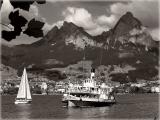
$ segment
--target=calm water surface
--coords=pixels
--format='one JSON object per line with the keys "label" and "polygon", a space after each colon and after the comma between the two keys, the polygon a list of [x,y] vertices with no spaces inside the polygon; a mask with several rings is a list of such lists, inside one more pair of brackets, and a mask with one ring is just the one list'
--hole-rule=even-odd
{"label": "calm water surface", "polygon": [[15,105],[14,102],[16,96],[6,95],[8,96],[1,96],[2,100],[2,108],[1,112],[2,118],[10,119],[14,118],[15,119],[19,118],[22,119],[79,119],[77,118],[86,119],[91,119],[93,118],[98,119],[102,118],[103,119],[109,118],[122,119],[130,119],[138,118],[145,119],[149,118],[153,119],[158,116],[159,103],[157,94],[137,94],[135,95],[120,95],[116,96],[117,104],[114,105],[110,107],[100,107],[80,108],[67,108],[61,101],[61,97],[63,96],[58,95],[46,96],[42,96],[38,95],[32,96],[33,98],[32,104],[20,105]]}

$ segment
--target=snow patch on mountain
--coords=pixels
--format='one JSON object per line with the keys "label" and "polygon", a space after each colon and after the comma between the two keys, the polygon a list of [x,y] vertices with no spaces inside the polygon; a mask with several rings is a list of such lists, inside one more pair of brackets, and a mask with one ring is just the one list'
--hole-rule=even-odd
{"label": "snow patch on mountain", "polygon": [[147,32],[147,31],[146,27],[141,26],[141,29],[137,29],[135,28],[130,31],[129,30],[130,35],[137,35],[141,34],[145,32]]}
{"label": "snow patch on mountain", "polygon": [[76,48],[79,48],[84,49],[86,45],[87,46],[96,46],[96,42],[95,42],[91,39],[88,38],[84,36],[82,37],[79,36],[75,37],[71,36],[65,40],[66,45],[71,44],[75,45]]}

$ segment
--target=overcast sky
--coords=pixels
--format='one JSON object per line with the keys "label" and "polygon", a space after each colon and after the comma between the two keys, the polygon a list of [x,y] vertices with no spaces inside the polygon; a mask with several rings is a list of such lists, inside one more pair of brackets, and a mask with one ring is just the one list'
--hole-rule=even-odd
{"label": "overcast sky", "polygon": [[[59,1],[48,0],[46,4],[33,4],[31,7],[29,12],[23,11],[21,9],[21,14],[25,16],[28,20],[34,17],[35,17],[40,20],[45,22],[45,26],[43,28],[45,34],[53,27],[56,25],[59,27],[62,25],[64,20],[70,22],[72,22],[79,26],[83,27],[86,31],[87,32],[92,35],[96,35],[100,34],[104,31],[106,31],[113,27],[122,15],[126,13],[128,11],[132,12],[134,16],[138,18],[142,23],[144,26],[148,27],[148,29],[152,35],[155,39],[158,39],[159,21],[159,7],[158,0],[148,0],[140,1],[142,0],[118,1],[112,2],[106,1],[102,1],[98,2],[94,1],[87,1],[89,2],[83,1],[84,2],[76,1],[69,1],[65,2],[63,1],[59,2]],[[29,37],[26,35],[22,34],[22,35],[11,41],[10,44],[31,43],[31,42],[39,40],[41,38],[37,38]],[[6,16],[7,14],[7,10],[9,11],[13,9],[9,4],[10,3],[6,2],[5,5],[2,5],[2,9],[1,11],[3,16],[4,12]],[[7,21],[5,17],[4,18],[2,17],[2,22]]]}

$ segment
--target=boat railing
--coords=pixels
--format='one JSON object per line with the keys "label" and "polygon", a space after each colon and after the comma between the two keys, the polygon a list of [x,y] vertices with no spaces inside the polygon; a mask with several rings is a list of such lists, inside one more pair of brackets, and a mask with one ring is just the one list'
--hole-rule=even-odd
{"label": "boat railing", "polygon": [[82,97],[82,101],[99,101],[99,99],[98,98],[94,98]]}
{"label": "boat railing", "polygon": [[63,96],[63,101],[68,100],[80,100],[80,98],[72,95],[68,95],[64,97]]}
{"label": "boat railing", "polygon": [[96,94],[100,94],[100,92],[99,91],[89,90],[81,90],[75,89],[71,89],[66,92],[70,93],[68,92],[73,93],[87,93]]}
{"label": "boat railing", "polygon": [[69,89],[71,90],[67,90],[66,93],[69,94],[67,93],[73,94],[71,93],[76,94],[92,94],[97,95],[104,94],[108,95],[112,92],[97,90],[99,91],[95,90],[90,90],[80,89],[82,90],[74,89]]}

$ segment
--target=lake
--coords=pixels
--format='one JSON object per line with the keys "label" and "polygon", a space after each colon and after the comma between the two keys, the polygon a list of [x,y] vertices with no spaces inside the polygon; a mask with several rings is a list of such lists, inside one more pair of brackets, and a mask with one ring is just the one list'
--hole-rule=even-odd
{"label": "lake", "polygon": [[14,102],[16,96],[12,95],[7,95],[1,96],[1,117],[5,119],[105,119],[109,118],[116,119],[151,119],[153,120],[155,117],[158,118],[159,103],[158,94],[126,94],[122,95],[117,95],[116,97],[117,103],[112,106],[108,107],[98,107],[78,108],[69,108],[65,107],[65,104],[61,102],[61,95],[45,95],[47,96],[40,95],[36,95],[32,96],[33,99],[32,104],[27,104],[23,105],[21,104],[15,105]]}

